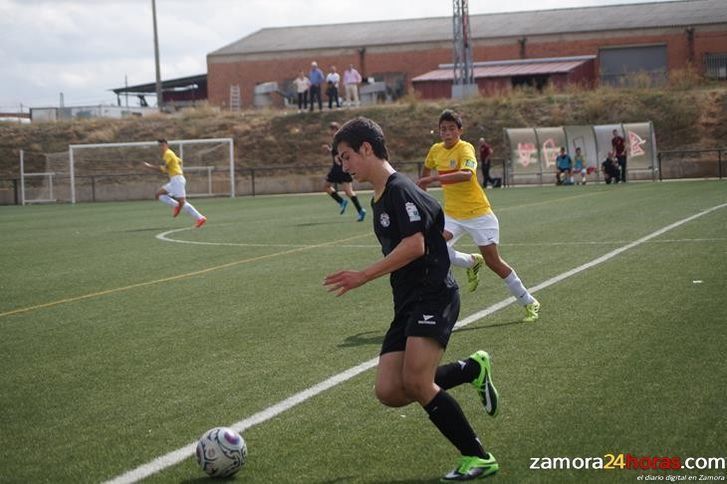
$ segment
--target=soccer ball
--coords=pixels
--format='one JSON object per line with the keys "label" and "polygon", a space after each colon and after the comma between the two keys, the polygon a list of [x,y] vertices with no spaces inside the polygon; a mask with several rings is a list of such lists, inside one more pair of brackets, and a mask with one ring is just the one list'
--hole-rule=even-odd
{"label": "soccer ball", "polygon": [[199,465],[204,472],[213,477],[225,477],[233,475],[245,464],[247,456],[247,447],[245,441],[241,435],[232,429],[224,427],[216,427],[205,432],[199,440],[196,449],[196,457]]}

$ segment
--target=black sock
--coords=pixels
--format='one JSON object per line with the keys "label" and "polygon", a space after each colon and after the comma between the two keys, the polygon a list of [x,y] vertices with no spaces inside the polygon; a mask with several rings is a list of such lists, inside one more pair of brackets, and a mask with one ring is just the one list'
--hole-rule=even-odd
{"label": "black sock", "polygon": [[359,213],[361,212],[362,208],[356,195],[354,195],[350,197],[350,198],[354,205],[356,209]]}
{"label": "black sock", "polygon": [[427,412],[430,419],[438,429],[460,452],[464,456],[476,456],[482,458],[488,458],[480,442],[466,418],[456,400],[443,390],[440,391],[424,408]]}
{"label": "black sock", "polygon": [[467,359],[439,366],[436,371],[435,382],[438,386],[445,390],[455,387],[464,383],[469,383],[475,380],[479,374],[480,370],[480,364],[468,357]]}
{"label": "black sock", "polygon": [[334,192],[328,194],[340,205],[343,201],[343,200],[338,194],[335,190]]}

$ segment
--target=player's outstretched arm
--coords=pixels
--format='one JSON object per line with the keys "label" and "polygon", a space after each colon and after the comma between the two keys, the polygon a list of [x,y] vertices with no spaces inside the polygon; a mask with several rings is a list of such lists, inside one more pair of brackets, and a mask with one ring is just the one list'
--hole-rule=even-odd
{"label": "player's outstretched arm", "polygon": [[418,179],[416,183],[418,187],[425,191],[427,190],[428,185],[434,181],[434,177],[431,175],[432,171],[430,168],[424,167],[422,171],[421,177]]}
{"label": "player's outstretched arm", "polygon": [[336,272],[325,277],[324,284],[329,292],[335,292],[337,297],[372,280],[395,271],[424,255],[425,251],[424,235],[419,232],[402,240],[391,253],[362,271],[345,270]]}
{"label": "player's outstretched arm", "polygon": [[143,162],[143,165],[148,168],[155,171],[160,172],[158,171],[164,172],[164,168],[157,165],[154,165],[147,162]]}
{"label": "player's outstretched arm", "polygon": [[436,174],[427,176],[423,176],[418,180],[417,185],[425,191],[427,186],[433,182],[439,182],[443,184],[456,183],[468,181],[472,178],[473,174],[472,170],[460,170],[455,172],[443,174]]}

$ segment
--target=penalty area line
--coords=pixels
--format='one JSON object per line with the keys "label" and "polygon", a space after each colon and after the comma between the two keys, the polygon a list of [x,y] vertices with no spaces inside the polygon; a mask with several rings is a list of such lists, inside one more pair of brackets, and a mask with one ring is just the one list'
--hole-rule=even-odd
{"label": "penalty area line", "polygon": [[[293,395],[247,418],[228,426],[242,433],[247,429],[265,422],[325,391],[347,381],[377,365],[378,356],[335,375],[315,385]],[[664,227],[575,268],[553,277],[531,288],[531,293],[547,288],[588,269],[603,263],[625,252],[667,232],[716,210],[727,207],[726,203],[705,210]],[[181,462],[195,453],[196,441],[155,459],[108,481],[103,484],[128,484],[136,482]],[[455,326],[455,330],[473,323],[506,307],[515,302],[515,297],[509,297],[469,316],[459,321]]]}

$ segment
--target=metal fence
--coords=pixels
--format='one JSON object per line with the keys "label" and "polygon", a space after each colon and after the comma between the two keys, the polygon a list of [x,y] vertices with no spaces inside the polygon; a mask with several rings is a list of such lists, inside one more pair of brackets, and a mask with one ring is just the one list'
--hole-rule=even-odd
{"label": "metal fence", "polygon": [[723,165],[723,161],[727,160],[727,148],[721,148],[717,149],[693,150],[683,150],[663,151],[658,153],[657,157],[659,180],[668,179],[711,178],[717,178],[721,180],[726,173]]}
{"label": "metal fence", "polygon": [[705,54],[704,58],[705,72],[705,76],[712,79],[727,80],[727,54]]}
{"label": "metal fence", "polygon": [[[331,165],[290,166],[246,168],[236,168],[236,196],[243,196],[294,193],[313,193],[322,190],[324,177]],[[144,172],[140,173],[84,175],[76,178],[79,191],[79,202],[92,202],[153,199],[155,192],[165,180],[160,176]],[[727,173],[727,148],[720,149],[663,151],[658,153],[658,180],[698,178],[717,178],[721,180]],[[21,204],[21,186],[19,178],[0,179],[0,205]],[[492,159],[490,177],[500,179],[503,187],[510,185],[512,169],[510,160]],[[422,161],[412,162],[391,162],[395,168],[415,180],[421,175],[424,165]],[[354,188],[358,190],[371,189],[370,184],[354,182]],[[549,184],[549,179],[539,182],[535,179],[534,184]],[[477,177],[482,184],[482,173],[478,168]],[[190,175],[189,183],[195,183],[194,175]],[[63,186],[63,177],[56,181]]]}

